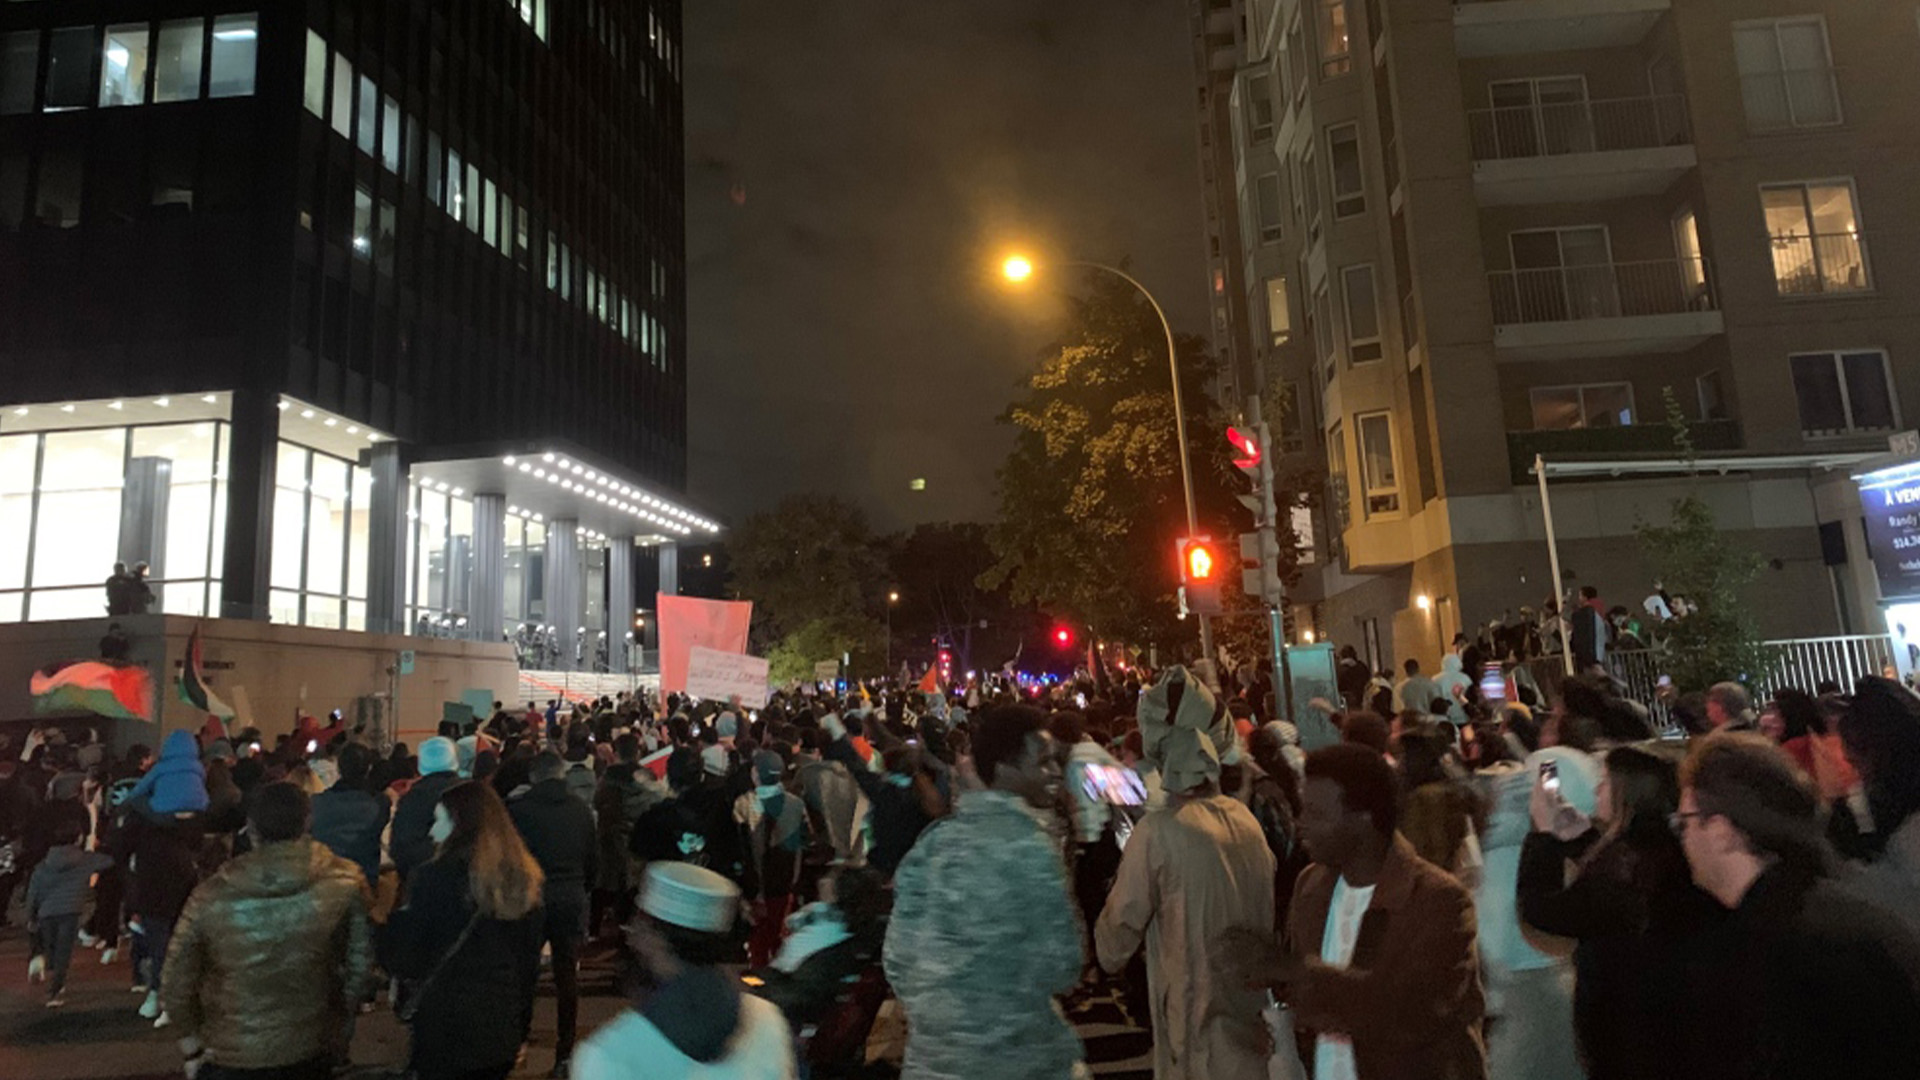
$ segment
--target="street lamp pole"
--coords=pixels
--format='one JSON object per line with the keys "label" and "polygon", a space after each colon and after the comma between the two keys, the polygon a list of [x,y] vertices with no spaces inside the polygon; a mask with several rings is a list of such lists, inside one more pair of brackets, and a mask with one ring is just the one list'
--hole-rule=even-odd
{"label": "street lamp pole", "polygon": [[[1124,270],[1105,264],[1082,260],[1069,260],[1059,265],[1081,267],[1109,273],[1122,279],[1134,287],[1147,301],[1160,321],[1166,342],[1183,487],[1188,536],[1198,536],[1197,512],[1176,344],[1170,323],[1157,300],[1144,284]],[[1200,613],[1198,620],[1203,656],[1211,663],[1216,660],[1209,617]]]}
{"label": "street lamp pole", "polygon": [[886,630],[885,663],[885,674],[891,677],[891,615],[892,609],[899,599],[899,594],[896,589],[888,593],[885,616]]}

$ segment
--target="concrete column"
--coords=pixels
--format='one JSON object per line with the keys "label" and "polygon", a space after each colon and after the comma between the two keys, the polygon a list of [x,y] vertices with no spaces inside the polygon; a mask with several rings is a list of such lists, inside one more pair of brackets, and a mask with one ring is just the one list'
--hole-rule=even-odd
{"label": "concrete column", "polygon": [[635,605],[633,584],[634,544],[632,537],[615,536],[608,540],[606,559],[607,604],[606,631],[608,635],[609,670],[614,673],[626,673],[629,669],[628,658],[628,634],[632,631]]}
{"label": "concrete column", "polygon": [[483,494],[474,496],[472,566],[467,607],[470,628],[476,641],[495,643],[503,641],[505,546],[505,496],[497,494]]}
{"label": "concrete column", "polygon": [[554,638],[559,655],[555,663],[558,670],[574,670],[582,615],[579,536],[577,519],[551,519],[547,526],[544,568],[544,590],[547,622],[554,627]]}
{"label": "concrete column", "polygon": [[385,441],[362,452],[362,463],[371,472],[370,503],[368,507],[368,565],[367,630],[377,633],[406,633],[405,601],[407,542],[412,523],[407,517],[410,490],[407,483],[407,468],[401,444]]}
{"label": "concrete column", "polygon": [[126,470],[122,495],[117,552],[117,559],[132,569],[138,562],[146,562],[150,567],[149,579],[159,579],[166,575],[166,541],[171,480],[171,459],[149,456],[130,459]]}
{"label": "concrete column", "polygon": [[662,544],[656,549],[658,561],[659,591],[662,595],[673,596],[679,595],[678,551],[676,543],[668,542]]}
{"label": "concrete column", "polygon": [[273,516],[279,423],[278,396],[269,390],[246,388],[233,391],[228,449],[224,548],[221,566],[222,598],[218,616],[262,620],[269,619],[268,595],[273,535]]}

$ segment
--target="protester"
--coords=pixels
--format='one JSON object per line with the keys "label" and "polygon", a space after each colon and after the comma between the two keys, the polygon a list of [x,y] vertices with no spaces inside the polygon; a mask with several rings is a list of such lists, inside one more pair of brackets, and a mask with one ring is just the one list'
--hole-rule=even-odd
{"label": "protester", "polygon": [[454,742],[444,737],[435,737],[422,741],[418,753],[419,779],[413,782],[394,808],[388,850],[403,885],[416,867],[433,857],[436,844],[430,835],[437,807],[443,794],[461,780],[458,774],[458,751]]}
{"label": "protester", "polygon": [[1140,724],[1148,755],[1160,766],[1168,795],[1166,807],[1145,816],[1134,829],[1094,934],[1100,965],[1118,975],[1144,941],[1151,998],[1155,1080],[1264,1079],[1268,1055],[1259,997],[1247,991],[1234,968],[1216,964],[1211,945],[1234,928],[1266,933],[1273,927],[1275,858],[1253,813],[1219,788],[1223,754],[1238,757],[1234,730],[1207,687],[1177,667],[1140,700]]}
{"label": "protester", "polygon": [[640,741],[630,733],[616,739],[616,763],[609,767],[596,794],[594,806],[598,843],[597,874],[590,903],[588,936],[598,936],[605,914],[612,913],[614,926],[623,926],[632,916],[634,891],[639,882],[639,871],[630,852],[634,827],[641,817],[669,795],[651,771],[637,764]]}
{"label": "protester", "polygon": [[1920,1058],[1920,938],[1899,916],[1831,877],[1831,858],[1817,824],[1817,802],[1807,779],[1779,749],[1754,733],[1721,732],[1699,741],[1683,766],[1680,808],[1674,817],[1693,880],[1732,914],[1709,939],[1709,951],[1694,969],[1706,982],[1688,989],[1711,1013],[1689,1031],[1691,1076],[1776,1080],[1909,1075]]}
{"label": "protester", "polygon": [[512,821],[542,871],[544,923],[540,938],[550,951],[558,1017],[553,1076],[564,1077],[577,1035],[579,957],[587,929],[589,884],[597,879],[598,842],[591,810],[569,789],[567,764],[555,753],[547,751],[535,756],[531,768],[532,786],[507,804]]}
{"label": "protester", "polygon": [[[1678,808],[1678,749],[1659,743],[1617,747],[1606,755],[1604,782],[1588,807],[1580,804],[1582,775],[1566,757],[1558,758],[1557,790],[1539,769],[1529,802],[1534,831],[1527,837],[1517,880],[1518,909],[1526,924],[1539,932],[1575,940],[1573,1020],[1580,1052],[1591,1080],[1629,1080],[1684,1076],[1685,1058],[1675,1052],[1695,1025],[1712,1022],[1686,991],[1695,940],[1718,920],[1713,902],[1694,887],[1668,817]],[[1552,1052],[1548,1040],[1565,1038],[1563,1029],[1535,1031],[1537,1052]],[[1527,1003],[1544,1020],[1541,995]]]}
{"label": "protester", "polygon": [[859,865],[866,860],[866,839],[861,823],[866,809],[866,802],[847,765],[840,761],[824,760],[824,752],[834,739],[824,731],[816,728],[802,733],[804,740],[796,780],[812,820],[816,837],[824,837],[831,848],[833,860],[838,863]]}
{"label": "protester", "polygon": [[255,792],[247,822],[255,849],[234,859],[195,890],[181,917],[168,952],[164,998],[191,1075],[206,1080],[251,1076],[326,1080],[345,1053],[335,1042],[366,987],[371,958],[367,887],[360,868],[308,837],[309,797],[291,784],[273,782]]}
{"label": "protester", "polygon": [[777,753],[761,749],[753,755],[751,765],[757,786],[736,801],[735,817],[746,834],[748,852],[744,893],[754,925],[748,944],[749,966],[758,967],[769,964],[783,937],[786,919],[791,910],[801,870],[801,858],[808,841],[808,818],[800,797],[788,791],[782,782],[786,765]]}
{"label": "protester", "polygon": [[1383,757],[1362,745],[1342,744],[1308,754],[1301,833],[1315,862],[1302,874],[1292,902],[1284,944],[1277,948],[1267,934],[1227,934],[1218,948],[1252,977],[1284,987],[1297,1023],[1313,1035],[1312,1075],[1319,1077],[1478,1078],[1487,1070],[1481,1036],[1483,1005],[1475,948],[1475,921],[1469,894],[1452,876],[1420,859],[1397,830],[1396,777]]}
{"label": "protester", "polygon": [[538,970],[543,924],[539,907],[544,877],[496,793],[483,783],[467,782],[449,786],[434,805],[431,833],[436,853],[409,876],[405,906],[394,912],[380,939],[383,968],[411,985],[397,1009],[411,1027],[410,1072],[421,1080],[503,1080],[512,1070],[526,1036]]}
{"label": "protester", "polygon": [[663,1080],[788,1080],[796,1075],[792,1032],[777,1006],[763,999],[742,994],[739,981],[722,966],[738,946],[729,936],[738,915],[740,891],[734,883],[713,871],[683,863],[656,863],[647,868],[639,902],[641,913],[628,928],[627,945],[636,969],[637,985],[627,1009],[581,1044],[575,1059],[572,1080],[625,1080],[636,1077]]}
{"label": "protester", "polygon": [[1753,708],[1751,696],[1745,687],[1736,682],[1723,682],[1713,685],[1708,691],[1705,698],[1705,716],[1711,730],[1756,730],[1757,718]]}
{"label": "protester", "polygon": [[869,802],[872,845],[869,851],[869,863],[884,872],[892,872],[928,825],[946,812],[945,799],[933,775],[937,760],[921,753],[919,748],[907,746],[883,724],[855,714],[853,720],[864,722],[865,738],[883,751],[887,768],[884,775],[871,772],[850,740],[847,727],[837,714],[829,713],[820,723],[833,740],[824,751],[827,758],[842,763]]}
{"label": "protester", "polygon": [[1063,783],[1072,808],[1071,820],[1073,848],[1071,862],[1076,900],[1084,922],[1090,926],[1099,916],[1119,866],[1121,851],[1111,832],[1112,806],[1088,790],[1089,769],[1118,769],[1121,765],[1099,742],[1087,736],[1083,714],[1062,709],[1049,717],[1049,733],[1065,754]]}
{"label": "protester", "polygon": [[91,877],[112,867],[112,858],[83,849],[84,834],[69,821],[60,833],[52,837],[53,846],[35,869],[29,882],[26,900],[28,925],[34,936],[33,956],[29,964],[30,976],[44,975],[48,978],[47,1007],[59,1007],[65,1003],[64,992],[74,947],[79,935],[80,918],[91,892]]}
{"label": "protester", "polygon": [[199,813],[207,810],[209,803],[205,768],[198,744],[192,732],[177,728],[166,736],[158,759],[134,787],[130,797],[137,807],[143,807],[155,814],[163,816],[184,812]]}
{"label": "protester", "polygon": [[365,746],[350,743],[342,748],[338,760],[340,779],[327,791],[312,798],[312,838],[359,866],[370,888],[377,886],[381,862],[381,838],[389,822],[392,805],[385,797],[370,790],[369,778],[374,761],[374,752]]}
{"label": "protester", "polygon": [[1838,727],[1845,751],[1864,784],[1865,807],[1872,826],[1871,858],[1861,879],[1862,886],[1908,920],[1910,926],[1920,933],[1920,698],[1895,681],[1876,677],[1862,679]]}
{"label": "protester", "polygon": [[1084,960],[1081,931],[1064,865],[1041,815],[1057,804],[1061,779],[1059,760],[1040,711],[1024,706],[1003,706],[986,711],[973,734],[974,764],[988,789],[965,794],[954,813],[929,829],[900,864],[895,879],[895,905],[886,940],[884,967],[910,1025],[902,1080],[1058,1080],[1082,1065],[1082,1046],[1053,999],[1078,983]]}
{"label": "protester", "polygon": [[[162,1008],[165,963],[174,926],[200,878],[199,859],[206,833],[203,817],[192,809],[163,814],[153,808],[151,799],[136,800],[130,793],[118,840],[130,871],[126,899],[129,929],[134,935],[133,955],[136,985],[148,989],[138,1013],[163,1028],[171,1021]],[[158,798],[173,805],[174,795],[162,786]],[[191,760],[198,767],[197,753]]]}
{"label": "protester", "polygon": [[1484,815],[1477,796],[1464,781],[1464,773],[1454,753],[1452,727],[1414,719],[1403,727],[1396,745],[1405,795],[1399,828],[1421,858],[1452,873],[1469,890],[1477,885],[1484,863],[1477,827]]}
{"label": "protester", "polygon": [[1434,680],[1422,674],[1419,660],[1409,657],[1402,666],[1406,676],[1395,690],[1394,700],[1398,709],[1425,713],[1430,712],[1433,700],[1442,698],[1443,694]]}

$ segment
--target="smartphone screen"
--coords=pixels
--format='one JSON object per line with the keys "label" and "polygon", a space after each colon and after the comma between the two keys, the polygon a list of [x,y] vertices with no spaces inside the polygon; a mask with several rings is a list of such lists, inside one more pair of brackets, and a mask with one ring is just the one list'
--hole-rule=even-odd
{"label": "smartphone screen", "polygon": [[1542,762],[1540,770],[1541,783],[1544,789],[1549,792],[1557,792],[1560,787],[1560,781],[1557,762],[1551,761]]}
{"label": "smartphone screen", "polygon": [[1088,797],[1094,800],[1120,806],[1144,806],[1146,796],[1144,784],[1139,776],[1131,770],[1123,767],[1095,764],[1085,765],[1083,789]]}

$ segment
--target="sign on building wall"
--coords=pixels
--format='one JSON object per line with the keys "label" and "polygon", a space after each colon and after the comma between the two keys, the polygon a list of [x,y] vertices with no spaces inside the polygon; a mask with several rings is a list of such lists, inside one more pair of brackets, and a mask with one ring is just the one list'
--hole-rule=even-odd
{"label": "sign on building wall", "polygon": [[1860,494],[1865,520],[1866,537],[1884,599],[1892,600],[1920,598],[1920,472],[1909,465],[1865,475],[1860,478]]}

